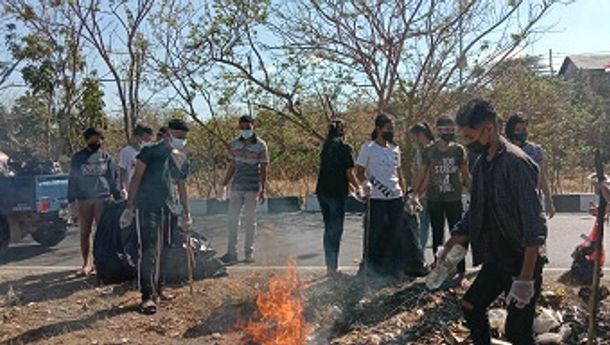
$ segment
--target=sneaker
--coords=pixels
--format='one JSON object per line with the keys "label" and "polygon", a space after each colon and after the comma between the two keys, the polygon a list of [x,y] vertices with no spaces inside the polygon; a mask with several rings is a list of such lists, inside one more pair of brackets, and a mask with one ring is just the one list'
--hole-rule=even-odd
{"label": "sneaker", "polygon": [[232,265],[237,263],[238,262],[237,257],[238,256],[228,253],[226,254],[219,259],[226,265]]}

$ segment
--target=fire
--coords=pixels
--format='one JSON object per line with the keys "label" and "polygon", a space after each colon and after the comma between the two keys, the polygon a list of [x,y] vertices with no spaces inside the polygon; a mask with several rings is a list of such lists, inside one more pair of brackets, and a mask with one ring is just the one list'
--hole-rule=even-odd
{"label": "fire", "polygon": [[252,342],[261,345],[301,345],[305,343],[310,328],[303,316],[303,309],[300,293],[303,287],[299,281],[295,268],[295,263],[291,261],[288,265],[287,271],[285,276],[280,276],[272,277],[269,282],[269,290],[260,292],[257,297],[256,303],[261,317],[259,322],[250,321],[243,329],[247,334],[247,338]]}

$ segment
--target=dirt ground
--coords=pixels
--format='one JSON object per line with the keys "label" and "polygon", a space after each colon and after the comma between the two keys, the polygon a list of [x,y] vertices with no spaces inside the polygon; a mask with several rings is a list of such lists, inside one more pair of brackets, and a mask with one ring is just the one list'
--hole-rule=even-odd
{"label": "dirt ground", "polygon": [[[255,272],[232,272],[229,276],[195,282],[192,296],[188,287],[170,287],[170,292],[178,297],[174,301],[162,303],[159,313],[153,316],[145,316],[136,312],[139,296],[132,284],[97,287],[95,279],[76,279],[72,272],[62,271],[40,272],[0,271],[0,345],[19,344],[82,344],[99,345],[122,344],[205,344],[224,345],[249,344],[249,340],[240,329],[248,320],[257,318],[255,299],[257,292],[266,289],[270,277],[284,272],[259,270]],[[433,293],[426,291],[422,281],[390,281],[368,280],[368,290],[361,279],[351,276],[332,281],[324,279],[320,271],[299,271],[300,280],[305,284],[303,292],[304,315],[312,330],[308,344],[357,345],[444,344],[469,344],[466,331],[461,323],[459,300],[464,291],[461,287],[450,286]],[[547,275],[545,288],[547,292],[542,305],[558,311],[563,325],[572,331],[563,344],[580,344],[584,337],[586,318],[579,288],[567,286],[556,282],[557,276]],[[610,344],[610,304],[604,300],[600,313],[600,344]],[[300,345],[296,344],[268,344],[273,345]],[[605,280],[604,285],[609,286],[610,282]]]}

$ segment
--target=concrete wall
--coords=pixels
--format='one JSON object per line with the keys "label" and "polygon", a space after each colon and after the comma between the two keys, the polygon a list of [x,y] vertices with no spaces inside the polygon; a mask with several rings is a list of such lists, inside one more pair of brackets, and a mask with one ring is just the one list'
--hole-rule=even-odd
{"label": "concrete wall", "polygon": [[[258,206],[257,213],[281,213],[305,211],[306,212],[320,212],[320,207],[316,196],[312,195],[304,200],[298,197],[292,197],[270,198],[263,204]],[[599,197],[594,194],[567,194],[554,196],[554,201],[557,212],[574,213],[587,212],[590,201],[599,202]],[[191,207],[193,215],[200,216],[226,214],[228,209],[228,202],[215,199],[196,199],[191,201]],[[365,205],[352,197],[348,197],[346,201],[346,212],[351,213],[360,213],[365,211]],[[469,198],[466,194],[463,198],[464,205],[467,207],[469,203]]]}

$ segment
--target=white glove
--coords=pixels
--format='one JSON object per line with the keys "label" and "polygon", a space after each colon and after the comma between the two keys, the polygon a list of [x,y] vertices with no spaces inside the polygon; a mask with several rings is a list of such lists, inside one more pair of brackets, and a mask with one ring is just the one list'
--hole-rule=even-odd
{"label": "white glove", "polygon": [[129,199],[128,198],[128,193],[126,189],[121,189],[121,197],[125,200]]}
{"label": "white glove", "polygon": [[535,282],[533,280],[527,281],[518,280],[514,280],[510,291],[507,297],[506,301],[509,305],[514,302],[517,308],[522,309],[529,304],[534,295],[534,286]]}
{"label": "white glove", "polygon": [[440,266],[444,264],[448,253],[451,248],[452,247],[439,246],[436,253],[435,257],[436,259],[434,264],[435,268],[436,266]]}
{"label": "white glove", "polygon": [[74,219],[78,219],[79,218],[79,214],[78,203],[76,202],[74,202],[69,205],[69,214],[70,218]]}
{"label": "white glove", "polygon": [[131,226],[133,222],[134,217],[134,213],[131,209],[127,208],[122,212],[120,219],[120,227],[121,229],[125,229]]}
{"label": "white glove", "polygon": [[190,213],[185,213],[181,218],[181,226],[182,230],[186,231],[191,230],[191,229],[193,222]]}
{"label": "white glove", "polygon": [[410,215],[415,215],[420,212],[423,211],[423,207],[418,197],[412,195],[408,195],[407,200],[405,203],[405,212]]}

